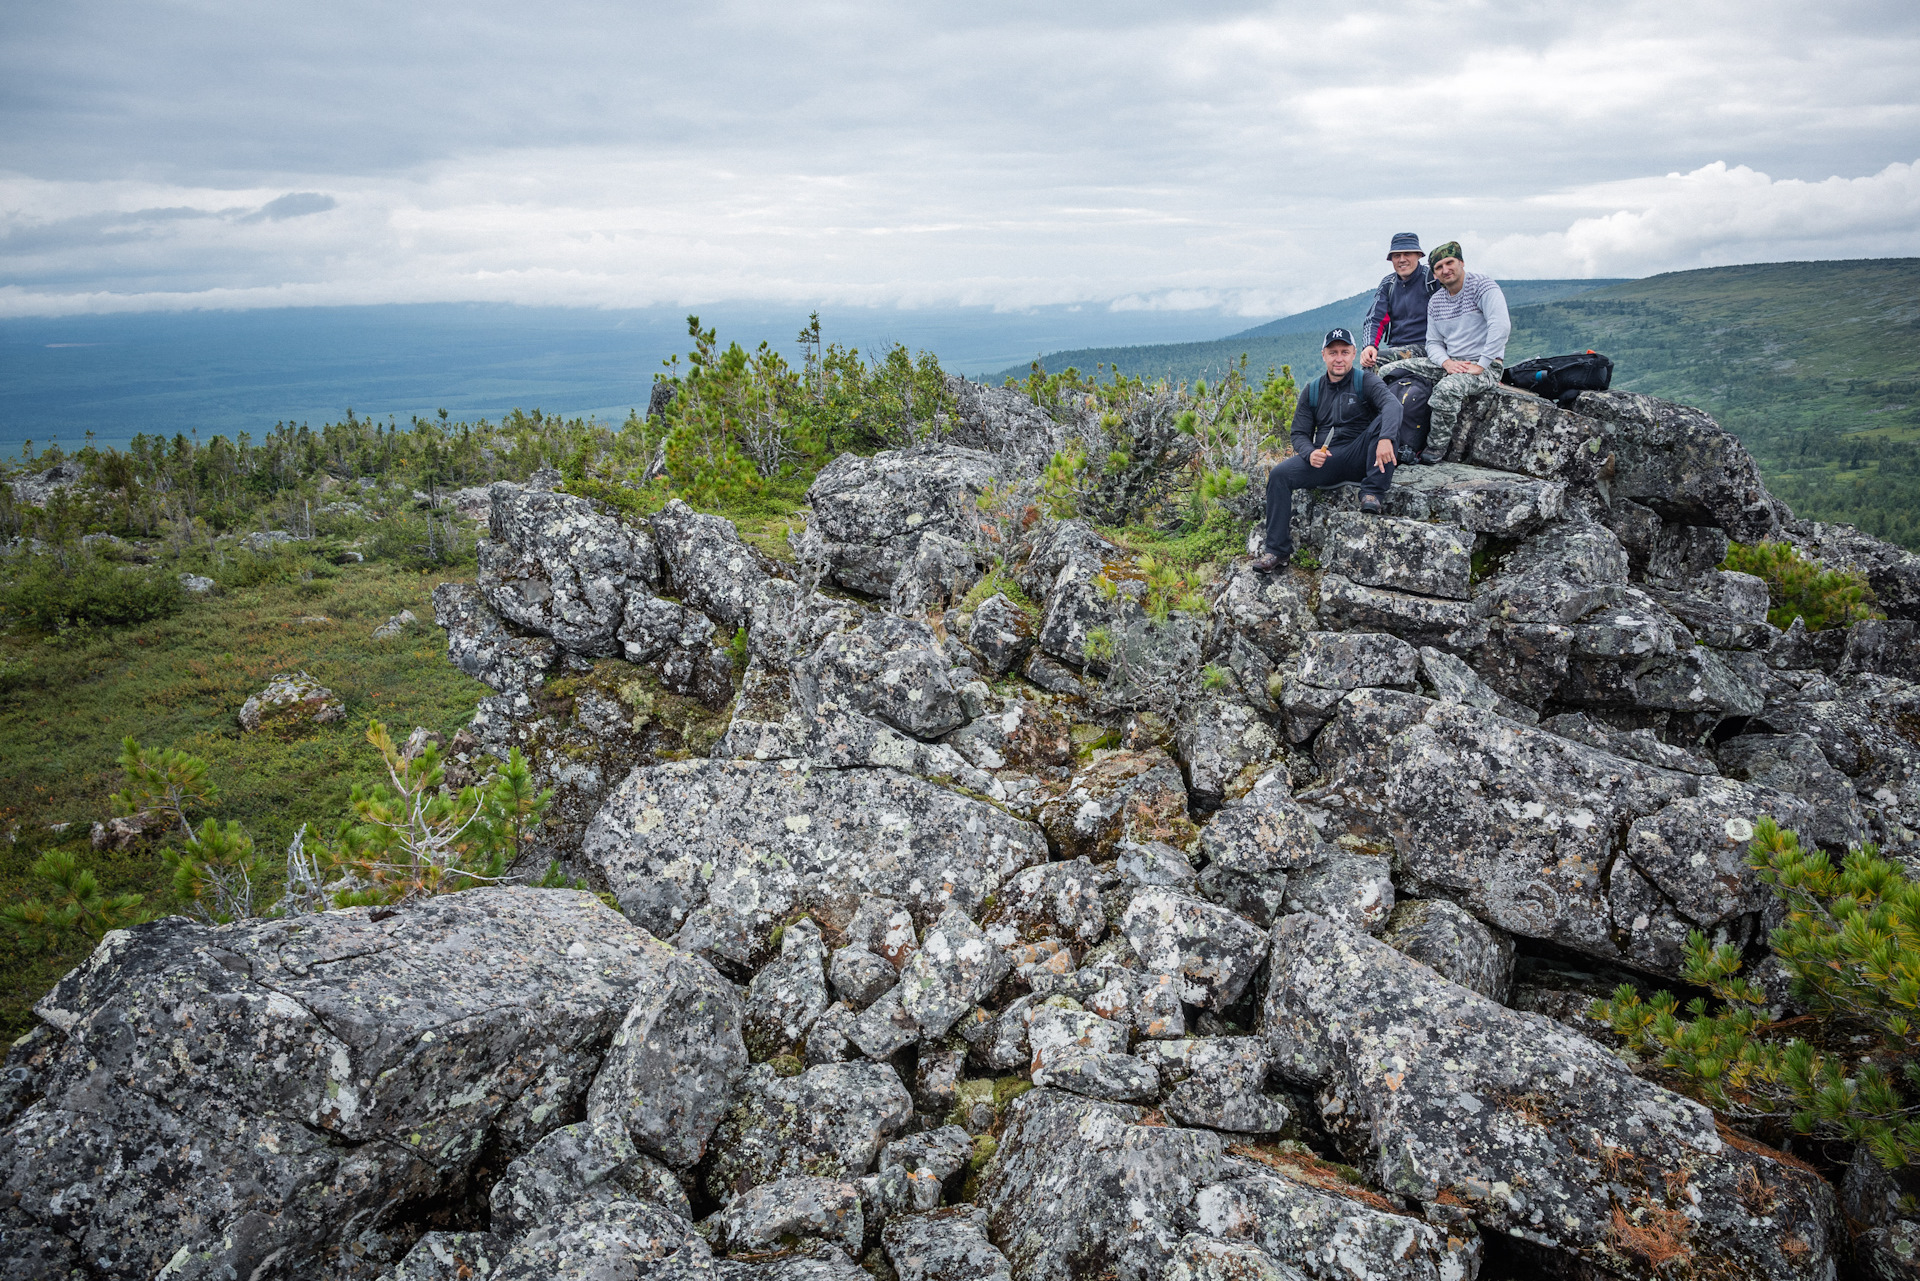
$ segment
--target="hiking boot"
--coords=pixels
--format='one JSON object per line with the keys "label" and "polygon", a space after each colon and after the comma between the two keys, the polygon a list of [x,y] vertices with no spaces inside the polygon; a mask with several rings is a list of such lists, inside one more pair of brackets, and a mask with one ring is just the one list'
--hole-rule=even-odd
{"label": "hiking boot", "polygon": [[1359,510],[1362,514],[1373,515],[1382,515],[1384,510],[1380,497],[1374,494],[1365,494],[1360,498]]}
{"label": "hiking boot", "polygon": [[1444,447],[1431,447],[1421,452],[1418,459],[1421,464],[1428,465],[1440,464],[1444,459],[1446,451]]}
{"label": "hiking boot", "polygon": [[1253,560],[1250,567],[1257,573],[1266,574],[1274,573],[1285,566],[1289,557],[1269,551]]}

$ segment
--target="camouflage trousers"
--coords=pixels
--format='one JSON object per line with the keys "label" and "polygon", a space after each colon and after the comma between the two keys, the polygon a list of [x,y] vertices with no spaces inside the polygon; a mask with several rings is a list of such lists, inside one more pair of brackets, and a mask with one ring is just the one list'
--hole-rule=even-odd
{"label": "camouflage trousers", "polygon": [[1423,358],[1426,354],[1424,344],[1412,344],[1404,346],[1381,347],[1376,351],[1375,371],[1383,370],[1390,364],[1413,358]]}
{"label": "camouflage trousers", "polygon": [[[1447,374],[1438,363],[1422,356],[1395,362],[1393,367],[1437,382],[1429,396],[1431,427],[1427,441],[1427,451],[1448,451],[1455,435],[1460,412],[1466,399],[1494,389],[1499,383],[1504,367],[1504,360],[1495,359],[1479,374]],[[1384,364],[1379,371],[1384,378],[1390,370]]]}

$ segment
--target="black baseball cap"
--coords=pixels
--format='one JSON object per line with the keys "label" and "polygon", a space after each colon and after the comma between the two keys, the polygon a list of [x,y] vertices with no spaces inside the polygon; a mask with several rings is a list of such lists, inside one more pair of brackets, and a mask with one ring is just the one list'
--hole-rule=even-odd
{"label": "black baseball cap", "polygon": [[1336,327],[1328,331],[1323,342],[1323,348],[1337,344],[1356,345],[1350,331],[1341,327]]}

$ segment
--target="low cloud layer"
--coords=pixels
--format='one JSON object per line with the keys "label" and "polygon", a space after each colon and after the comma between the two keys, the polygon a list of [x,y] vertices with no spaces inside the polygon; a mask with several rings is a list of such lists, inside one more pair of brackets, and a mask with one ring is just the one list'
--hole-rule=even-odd
{"label": "low cloud layer", "polygon": [[1326,21],[1291,7],[1222,3],[1193,15],[1127,4],[970,7],[965,17],[893,6],[716,6],[692,17],[560,5],[531,18],[521,6],[312,7],[88,4],[32,10],[0,50],[0,314],[446,300],[621,306],[741,299],[917,307],[1100,301],[1119,308],[1216,309],[1261,318],[1352,292],[1380,271],[1385,239],[1399,229],[1466,242],[1473,266],[1515,276],[1635,275],[1731,262],[1920,254],[1920,112],[1910,82],[1920,23],[1907,6],[1617,5],[1547,14],[1530,5],[1419,5]]}

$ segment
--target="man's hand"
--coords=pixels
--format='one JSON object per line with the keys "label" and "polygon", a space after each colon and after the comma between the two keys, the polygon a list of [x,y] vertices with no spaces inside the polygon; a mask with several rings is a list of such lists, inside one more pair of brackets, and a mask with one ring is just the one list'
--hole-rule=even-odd
{"label": "man's hand", "polygon": [[1375,366],[1377,358],[1377,348],[1373,346],[1368,346],[1361,351],[1359,359],[1360,363],[1363,367],[1371,369]]}
{"label": "man's hand", "polygon": [[1331,450],[1327,448],[1321,448],[1313,451],[1309,456],[1310,465],[1315,468],[1323,467],[1331,454]]}
{"label": "man's hand", "polygon": [[1472,362],[1450,359],[1443,363],[1442,368],[1446,373],[1476,375],[1484,372],[1481,366]]}
{"label": "man's hand", "polygon": [[1378,470],[1384,471],[1388,466],[1397,464],[1397,456],[1392,441],[1383,439],[1377,442],[1376,455],[1376,466]]}

